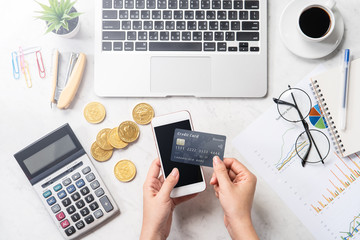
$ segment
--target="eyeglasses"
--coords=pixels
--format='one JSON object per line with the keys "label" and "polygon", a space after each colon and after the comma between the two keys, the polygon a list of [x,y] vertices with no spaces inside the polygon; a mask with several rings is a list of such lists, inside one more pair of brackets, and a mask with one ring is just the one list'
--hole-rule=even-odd
{"label": "eyeglasses", "polygon": [[[305,130],[298,136],[295,142],[295,147],[296,153],[302,161],[302,165],[304,168],[306,163],[318,163],[320,162],[324,164],[324,159],[328,156],[330,149],[330,142],[327,136],[322,132],[316,129],[310,129],[308,124],[305,120],[309,115],[312,109],[312,104],[311,100],[309,96],[306,92],[301,89],[297,88],[291,88],[289,84],[287,91],[286,89],[278,98],[273,98],[274,102],[277,104],[277,108],[279,113],[282,118],[289,122],[298,123],[296,122],[301,122]],[[323,116],[319,116],[319,120],[320,118]]]}

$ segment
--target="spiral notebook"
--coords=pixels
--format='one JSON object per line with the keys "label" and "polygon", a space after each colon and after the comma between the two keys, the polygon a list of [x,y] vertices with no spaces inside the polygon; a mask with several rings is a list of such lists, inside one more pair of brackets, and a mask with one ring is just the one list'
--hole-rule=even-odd
{"label": "spiral notebook", "polygon": [[337,126],[339,123],[340,115],[340,109],[343,95],[342,92],[344,79],[342,67],[334,68],[319,75],[311,78],[311,82],[316,99],[317,99],[328,124],[330,132],[333,138],[336,149],[345,157],[360,151],[360,74],[360,58],[351,62],[349,80],[349,88],[346,130],[341,130]]}

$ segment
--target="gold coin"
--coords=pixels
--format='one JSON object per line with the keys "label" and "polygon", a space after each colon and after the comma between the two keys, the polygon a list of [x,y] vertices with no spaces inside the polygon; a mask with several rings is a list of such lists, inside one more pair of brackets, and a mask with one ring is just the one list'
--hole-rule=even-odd
{"label": "gold coin", "polygon": [[107,141],[108,137],[109,132],[110,134],[111,129],[109,128],[104,128],[106,129],[102,129],[97,135],[96,140],[97,145],[104,150],[112,150],[113,148],[113,146]]}
{"label": "gold coin", "polygon": [[129,144],[121,140],[118,134],[118,127],[116,127],[112,129],[108,135],[108,139],[107,139],[110,144],[115,148],[122,149],[120,148],[124,148]]}
{"label": "gold coin", "polygon": [[86,120],[90,123],[99,123],[103,121],[105,117],[106,113],[105,107],[100,103],[96,102],[92,102],[88,104],[87,104],[84,109],[84,116]]}
{"label": "gold coin", "polygon": [[134,164],[129,160],[121,160],[115,165],[114,169],[114,173],[117,179],[123,182],[127,182],[132,180],[135,177],[136,173],[136,168]]}
{"label": "gold coin", "polygon": [[94,142],[91,147],[91,154],[94,159],[101,162],[105,161],[111,158],[112,154],[113,154],[113,150],[104,150],[98,146],[96,142]]}
{"label": "gold coin", "polygon": [[132,112],[133,118],[134,119],[136,123],[144,125],[150,123],[154,116],[154,111],[152,107],[149,104],[145,103],[138,103],[134,108]]}
{"label": "gold coin", "polygon": [[128,143],[133,142],[138,138],[139,134],[139,128],[136,123],[135,123],[131,121],[123,121],[118,128],[118,134],[121,140]]}

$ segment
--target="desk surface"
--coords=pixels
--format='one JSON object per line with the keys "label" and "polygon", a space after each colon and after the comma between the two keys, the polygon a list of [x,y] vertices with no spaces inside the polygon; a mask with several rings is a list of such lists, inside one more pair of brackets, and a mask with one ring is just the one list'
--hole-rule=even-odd
{"label": "desk surface", "polygon": [[[267,97],[259,99],[204,99],[179,97],[163,98],[98,98],[93,91],[94,40],[93,1],[79,0],[76,6],[78,10],[85,13],[81,18],[81,28],[79,33],[74,39],[65,39],[57,37],[52,34],[44,35],[44,22],[32,18],[39,9],[35,1],[7,1],[0,16],[0,23],[2,32],[0,40],[0,74],[1,78],[0,97],[1,108],[0,129],[1,162],[0,175],[1,196],[0,219],[1,239],[62,239],[51,219],[15,160],[13,154],[38,138],[66,122],[70,124],[88,153],[98,131],[103,128],[116,126],[124,120],[132,119],[131,110],[138,102],[147,102],[153,106],[157,115],[185,109],[191,112],[196,130],[205,131],[216,129],[217,133],[227,135],[228,141],[225,156],[239,158],[256,173],[240,155],[231,144],[232,139],[272,104],[271,97],[279,95],[288,84],[294,85],[321,62],[329,67],[340,63],[340,50],[346,47],[351,49],[356,58],[360,56],[360,45],[356,44],[360,31],[357,27],[360,4],[357,0],[338,1],[338,8],[344,17],[345,25],[345,35],[342,43],[334,53],[324,59],[316,60],[307,60],[299,58],[287,50],[281,41],[279,31],[280,16],[288,1],[269,1],[268,6],[269,87]],[[147,126],[140,126],[141,136],[137,143],[130,146],[124,151],[116,150],[110,161],[102,163],[94,161],[96,167],[116,201],[121,211],[121,215],[84,239],[137,239],[140,233],[142,217],[142,187],[149,165],[156,155],[151,128]],[[172,229],[169,239],[230,239],[224,226],[221,207],[214,194],[212,187],[208,186],[206,190],[196,198],[178,207],[175,211]],[[259,175],[258,182],[253,208],[253,219],[255,227],[261,239],[307,239],[314,239],[310,233]],[[50,107],[51,82],[50,78],[51,60],[51,51],[54,47],[62,51],[75,51],[87,53],[88,61],[84,78],[77,95],[70,109],[65,111]],[[27,89],[23,78],[15,81],[12,76],[11,59],[11,52],[19,46],[41,46],[48,76],[45,80],[38,77],[35,58],[28,57],[33,78],[33,89]],[[121,183],[114,177],[113,170],[115,163],[122,159],[130,159],[137,165],[137,177],[131,183]],[[107,117],[101,124],[95,125],[87,123],[83,117],[83,108],[90,101],[99,101],[106,107]],[[205,176],[208,182],[213,169],[204,168]]]}

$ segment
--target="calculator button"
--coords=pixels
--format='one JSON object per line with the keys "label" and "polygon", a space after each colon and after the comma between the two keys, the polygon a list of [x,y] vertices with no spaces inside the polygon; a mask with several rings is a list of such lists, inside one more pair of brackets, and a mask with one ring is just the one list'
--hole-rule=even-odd
{"label": "calculator button", "polygon": [[88,208],[86,207],[82,209],[81,208],[80,212],[82,216],[87,216],[90,212]]}
{"label": "calculator button", "polygon": [[48,190],[44,192],[43,195],[46,199],[48,197],[51,196],[52,192],[49,190]]}
{"label": "calculator button", "polygon": [[75,214],[71,216],[71,218],[73,222],[78,222],[76,221],[80,220],[80,215],[77,213],[75,213]]}
{"label": "calculator button", "polygon": [[99,189],[95,191],[95,195],[98,197],[102,196],[104,193],[103,189],[101,188],[99,188]]}
{"label": "calculator button", "polygon": [[92,211],[96,210],[99,206],[97,202],[94,202],[89,205],[89,206]]}
{"label": "calculator button", "polygon": [[95,175],[92,173],[91,173],[87,175],[86,178],[88,182],[91,182],[95,179]]}
{"label": "calculator button", "polygon": [[55,192],[56,190],[56,192],[62,189],[62,185],[60,184],[55,185],[53,188]]}
{"label": "calculator button", "polygon": [[71,201],[69,197],[65,199],[62,201],[62,204],[65,206],[63,207],[68,207],[66,206],[70,205]]}
{"label": "calculator button", "polygon": [[50,206],[54,204],[55,202],[56,204],[56,200],[53,196],[51,197],[48,199],[47,198],[47,202]]}
{"label": "calculator button", "polygon": [[80,191],[83,196],[87,195],[90,191],[88,187],[85,187],[80,190]]}
{"label": "calculator button", "polygon": [[100,203],[101,203],[103,207],[106,212],[109,212],[113,210],[113,207],[109,200],[107,196],[102,196],[104,197],[100,198]]}
{"label": "calculator button", "polygon": [[81,173],[86,174],[90,172],[91,170],[89,166],[85,168],[81,171],[83,172]]}
{"label": "calculator button", "polygon": [[74,173],[76,174],[72,175],[72,179],[75,181],[80,178],[80,173]]}
{"label": "calculator button", "polygon": [[76,182],[76,186],[79,188],[83,187],[85,184],[84,180],[82,179],[81,179]]}
{"label": "calculator button", "polygon": [[89,224],[93,222],[94,220],[93,216],[91,215],[88,216],[84,218],[87,224]]}
{"label": "calculator button", "polygon": [[62,199],[67,196],[66,192],[63,190],[61,191],[57,194],[60,200],[61,199]]}
{"label": "calculator button", "polygon": [[80,194],[77,192],[72,195],[71,194],[71,198],[74,200],[72,201],[78,201],[76,200],[80,199]]}
{"label": "calculator button", "polygon": [[80,209],[85,206],[85,202],[82,200],[81,200],[77,202],[76,205],[78,209]]}
{"label": "calculator button", "polygon": [[75,225],[78,230],[82,229],[85,225],[83,221],[82,220],[78,222],[75,224]]}
{"label": "calculator button", "polygon": [[75,228],[73,226],[69,227],[69,228],[65,230],[66,235],[69,236],[70,236],[76,232]]}
{"label": "calculator button", "polygon": [[70,224],[68,220],[67,219],[63,221],[59,224],[63,227],[61,228],[65,228],[69,226]]}
{"label": "calculator button", "polygon": [[56,217],[58,221],[59,221],[65,218],[65,214],[62,212],[61,212],[57,214]]}
{"label": "calculator button", "polygon": [[98,210],[94,212],[94,215],[96,219],[97,219],[103,216],[103,213],[101,209],[98,209]]}
{"label": "calculator button", "polygon": [[74,206],[75,205],[71,205],[71,206],[66,209],[66,210],[68,213],[69,214],[73,214],[76,210]]}
{"label": "calculator button", "polygon": [[58,205],[60,204],[57,204],[53,206],[52,205],[51,209],[53,213],[56,213],[62,208]]}
{"label": "calculator button", "polygon": [[90,185],[93,190],[97,189],[100,185],[98,181],[96,179],[95,181],[90,184]]}
{"label": "calculator button", "polygon": [[85,197],[85,201],[88,203],[92,202],[94,199],[93,195],[91,194],[90,194]]}
{"label": "calculator button", "polygon": [[69,186],[66,188],[66,189],[69,194],[73,193],[76,189],[74,185],[73,184]]}
{"label": "calculator button", "polygon": [[70,184],[71,183],[71,179],[69,178],[66,179],[62,181],[64,182],[62,182],[64,186],[66,186]]}

